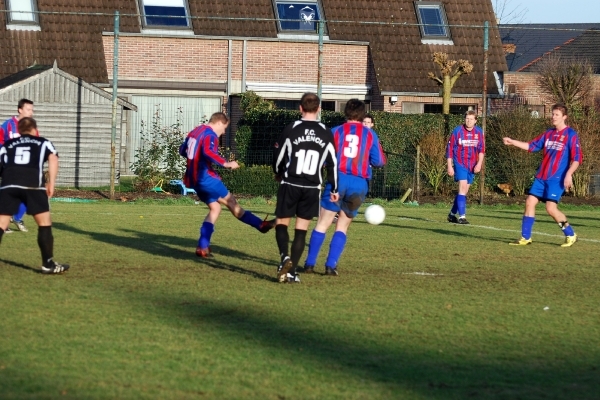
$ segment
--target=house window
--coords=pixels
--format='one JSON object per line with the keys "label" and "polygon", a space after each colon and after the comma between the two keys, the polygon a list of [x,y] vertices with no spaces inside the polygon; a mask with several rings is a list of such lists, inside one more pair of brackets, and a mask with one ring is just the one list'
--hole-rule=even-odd
{"label": "house window", "polygon": [[290,32],[317,33],[318,22],[321,18],[322,13],[318,1],[308,1],[300,2],[294,1],[274,0],[274,5],[277,21],[278,31],[283,32],[287,31]]}
{"label": "house window", "polygon": [[450,33],[446,17],[443,6],[440,2],[430,1],[417,1],[415,4],[418,20],[419,21],[422,38],[427,39],[435,39],[450,40]]}
{"label": "house window", "polygon": [[140,0],[144,27],[149,28],[157,27],[178,28],[188,28],[190,25],[188,18],[189,14],[186,0]]}
{"label": "house window", "polygon": [[7,6],[10,11],[9,16],[10,23],[25,24],[38,24],[38,17],[36,13],[36,0],[7,0]]}
{"label": "house window", "polygon": [[[450,114],[459,115],[464,115],[467,111],[472,110],[478,111],[476,105],[472,104],[450,104]],[[423,113],[443,114],[443,108],[442,104],[424,104],[423,109]]]}
{"label": "house window", "polygon": [[545,116],[545,106],[543,105],[527,105],[527,108],[530,112],[532,117],[536,118],[540,118]]}
{"label": "house window", "polygon": [[[301,102],[298,100],[294,100],[272,99],[273,102],[278,109],[294,110],[298,110]],[[327,111],[335,111],[336,107],[336,101],[321,101],[321,109]]]}

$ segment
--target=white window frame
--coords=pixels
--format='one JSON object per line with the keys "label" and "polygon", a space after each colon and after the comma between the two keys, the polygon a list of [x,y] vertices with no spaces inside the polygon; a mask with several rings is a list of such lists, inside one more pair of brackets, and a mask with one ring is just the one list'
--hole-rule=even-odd
{"label": "white window frame", "polygon": [[[320,0],[272,0],[275,18],[277,19],[276,23],[277,29],[279,33],[287,34],[304,35],[318,35],[318,21],[324,19],[324,15]],[[312,30],[290,29],[286,29],[282,28],[281,24],[281,20],[279,17],[278,4],[296,4],[294,3],[313,4],[317,10],[319,16],[319,20],[314,20],[315,27],[314,31]],[[323,35],[327,35],[327,28],[325,23]]]}
{"label": "white window frame", "polygon": [[[442,3],[438,1],[415,1],[414,4],[418,22],[422,39],[427,40],[443,41],[447,42],[452,40],[450,29],[444,7]],[[444,30],[444,34],[435,34],[427,33],[425,23],[422,19],[420,9],[434,9],[438,11],[442,24],[441,28]]]}
{"label": "white window frame", "polygon": [[7,20],[8,24],[13,25],[39,25],[39,17],[37,13],[37,0],[20,0],[23,1],[29,1],[31,5],[31,14],[34,20],[28,19],[20,19],[19,16],[27,15],[27,14],[20,12],[13,11],[13,4],[18,0],[6,0],[6,7],[8,11]]}
{"label": "white window frame", "polygon": [[145,0],[138,0],[141,22],[143,30],[154,30],[158,29],[162,30],[175,31],[177,30],[182,31],[188,31],[192,30],[192,20],[191,22],[188,0],[183,0],[185,13],[186,14],[185,19],[188,26],[175,25],[168,25],[148,24],[147,22],[145,8],[144,6]]}

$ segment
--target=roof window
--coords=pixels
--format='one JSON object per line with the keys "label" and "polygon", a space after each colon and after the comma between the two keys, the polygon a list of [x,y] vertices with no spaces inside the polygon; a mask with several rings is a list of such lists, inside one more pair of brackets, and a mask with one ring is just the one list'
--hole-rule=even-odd
{"label": "roof window", "polygon": [[187,0],[140,0],[142,19],[144,28],[173,28],[178,29],[190,27]]}
{"label": "roof window", "polygon": [[422,38],[425,39],[451,40],[450,33],[446,16],[443,6],[440,2],[430,1],[416,1],[415,4],[419,24],[421,24],[420,29]]}
{"label": "roof window", "polygon": [[291,32],[308,34],[312,33],[317,34],[318,22],[322,17],[322,11],[318,0],[293,1],[285,0],[274,0],[275,15],[278,20],[277,25],[279,32]]}
{"label": "roof window", "polygon": [[7,7],[9,11],[9,24],[38,24],[38,20],[36,2],[35,0],[7,0]]}

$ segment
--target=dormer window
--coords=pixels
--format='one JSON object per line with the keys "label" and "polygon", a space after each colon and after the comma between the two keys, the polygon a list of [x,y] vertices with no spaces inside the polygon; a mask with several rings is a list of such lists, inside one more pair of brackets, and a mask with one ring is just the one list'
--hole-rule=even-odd
{"label": "dormer window", "polygon": [[431,1],[415,1],[415,6],[420,27],[421,35],[423,39],[429,39],[445,41],[451,41],[450,31],[444,9],[441,2]]}
{"label": "dormer window", "polygon": [[278,32],[300,33],[305,34],[318,33],[318,22],[322,17],[322,12],[318,0],[310,1],[302,1],[274,0],[274,5],[277,22]]}
{"label": "dormer window", "polygon": [[188,6],[186,0],[140,0],[141,11],[144,28],[167,28],[184,29],[190,27]]}
{"label": "dormer window", "polygon": [[36,2],[35,0],[7,0],[7,7],[9,11],[9,24],[38,24],[38,17],[35,11],[37,11]]}

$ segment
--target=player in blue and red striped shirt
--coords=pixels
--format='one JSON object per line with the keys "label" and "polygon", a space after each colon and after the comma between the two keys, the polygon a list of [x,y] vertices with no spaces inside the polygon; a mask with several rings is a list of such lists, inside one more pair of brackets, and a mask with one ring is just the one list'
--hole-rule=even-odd
{"label": "player in blue and red striped shirt", "polygon": [[[4,143],[11,139],[20,137],[21,136],[18,129],[18,122],[25,117],[32,118],[34,113],[33,101],[23,98],[18,103],[18,115],[14,116],[3,122],[0,126],[0,147],[4,146]],[[24,226],[23,218],[27,210],[26,205],[21,203],[17,212],[18,213],[13,216],[12,221],[20,231],[26,232],[29,230]],[[6,233],[12,232],[8,227]]]}
{"label": "player in blue and red striped shirt", "polygon": [[200,200],[208,205],[209,211],[200,229],[200,235],[196,251],[197,257],[213,257],[210,248],[210,241],[214,230],[214,226],[221,212],[221,205],[226,206],[236,218],[265,234],[274,227],[274,221],[263,221],[252,213],[241,208],[234,196],[227,189],[214,169],[213,164],[226,168],[233,169],[239,168],[237,161],[228,161],[218,154],[219,137],[226,131],[230,119],[221,111],[213,114],[207,124],[197,127],[188,134],[184,142],[180,147],[179,154],[187,158],[187,166],[184,178],[184,185],[194,188]]}
{"label": "player in blue and red striped shirt", "polygon": [[543,150],[543,158],[526,201],[525,210],[522,222],[522,238],[509,244],[514,245],[527,245],[531,243],[532,228],[535,220],[535,208],[539,201],[545,202],[547,212],[558,224],[566,237],[562,247],[571,247],[577,240],[577,236],[564,215],[558,208],[558,203],[565,190],[569,190],[573,185],[572,175],[577,169],[583,159],[577,132],[565,124],[569,113],[567,107],[562,104],[557,104],[552,107],[552,120],[553,128],[538,136],[529,142],[518,141],[507,137],[503,138],[504,144],[514,146],[532,152]]}
{"label": "player in blue and red striped shirt", "polygon": [[304,273],[312,273],[327,230],[334,220],[335,216],[339,213],[335,232],[332,238],[328,255],[325,265],[326,275],[338,276],[337,265],[346,243],[348,227],[358,212],[358,208],[364,202],[368,189],[368,181],[371,177],[371,167],[383,167],[387,161],[376,133],[362,123],[365,116],[365,103],[357,99],[351,99],[346,103],[345,112],[347,122],[332,129],[336,151],[338,167],[338,190],[340,199],[337,203],[330,200],[331,184],[327,184],[321,199],[321,212],[316,226],[311,235],[308,254],[304,269]]}
{"label": "player in blue and red striped shirt", "polygon": [[[446,149],[447,167],[448,175],[454,178],[455,182],[459,182],[458,192],[451,210],[447,218],[448,222],[463,224],[470,224],[466,219],[466,206],[468,190],[474,179],[474,175],[480,171],[482,167],[485,151],[484,136],[482,130],[476,125],[477,119],[476,111],[470,110],[465,115],[465,123],[455,128],[451,135]],[[459,217],[454,216],[457,212]]]}

